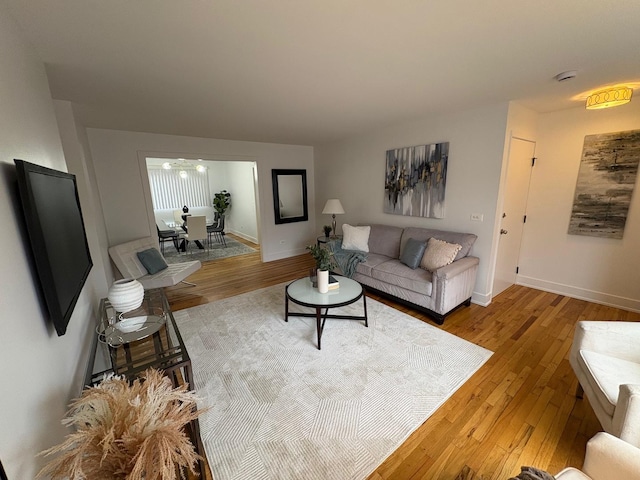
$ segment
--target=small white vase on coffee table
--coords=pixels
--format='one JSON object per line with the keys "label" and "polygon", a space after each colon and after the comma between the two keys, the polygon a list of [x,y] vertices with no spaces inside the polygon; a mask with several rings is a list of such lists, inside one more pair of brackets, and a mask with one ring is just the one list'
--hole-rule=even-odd
{"label": "small white vase on coffee table", "polygon": [[328,291],[329,277],[329,271],[327,270],[318,270],[317,273],[317,279],[318,291],[321,293],[327,293]]}

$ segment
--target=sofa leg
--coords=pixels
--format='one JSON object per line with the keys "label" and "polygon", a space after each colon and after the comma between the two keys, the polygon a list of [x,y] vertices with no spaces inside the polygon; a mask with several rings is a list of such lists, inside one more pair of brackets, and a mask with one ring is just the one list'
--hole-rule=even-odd
{"label": "sofa leg", "polygon": [[471,297],[469,298],[464,302],[464,306],[468,307],[472,304],[471,303],[472,298]]}
{"label": "sofa leg", "polygon": [[577,399],[583,399],[584,390],[583,389],[582,385],[578,382],[575,395]]}

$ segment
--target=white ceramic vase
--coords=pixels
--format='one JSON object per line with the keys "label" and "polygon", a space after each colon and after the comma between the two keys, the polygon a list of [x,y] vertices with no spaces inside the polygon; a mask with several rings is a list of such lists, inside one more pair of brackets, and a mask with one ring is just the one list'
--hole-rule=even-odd
{"label": "white ceramic vase", "polygon": [[327,270],[318,270],[317,273],[317,281],[318,289],[319,293],[327,293],[328,291],[329,275],[329,271]]}
{"label": "white ceramic vase", "polygon": [[109,301],[115,310],[120,313],[125,313],[137,309],[142,303],[144,295],[144,288],[140,282],[132,278],[128,278],[115,281],[109,290],[108,295]]}

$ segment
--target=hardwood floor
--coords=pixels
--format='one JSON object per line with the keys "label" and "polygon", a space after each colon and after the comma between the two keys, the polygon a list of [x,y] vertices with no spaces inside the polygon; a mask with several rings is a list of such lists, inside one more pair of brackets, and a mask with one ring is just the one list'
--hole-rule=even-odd
{"label": "hardwood floor", "polygon": [[[471,480],[506,479],[518,473],[521,465],[531,465],[556,473],[566,466],[581,467],[586,443],[601,428],[586,399],[580,400],[575,397],[577,382],[568,361],[574,326],[578,320],[640,320],[640,314],[519,286],[512,286],[494,299],[487,308],[472,304],[451,314],[440,328],[495,352],[488,362],[395,451],[369,478],[373,480],[442,479]],[[197,283],[196,287],[178,286],[167,289],[166,293],[174,311],[302,277],[313,264],[309,254],[263,264],[258,253],[208,262],[189,279]],[[435,326],[425,315],[374,295],[369,296]]]}

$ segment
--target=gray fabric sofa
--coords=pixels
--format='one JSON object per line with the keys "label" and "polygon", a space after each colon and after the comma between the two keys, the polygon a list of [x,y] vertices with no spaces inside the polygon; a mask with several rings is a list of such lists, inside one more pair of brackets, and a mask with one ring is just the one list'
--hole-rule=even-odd
{"label": "gray fabric sofa", "polygon": [[[425,312],[439,324],[443,323],[446,315],[461,305],[469,306],[475,282],[480,259],[469,254],[477,236],[469,233],[460,233],[413,227],[404,228],[385,225],[370,225],[371,229],[368,243],[369,251],[365,261],[358,264],[352,278],[362,284],[368,289],[387,296]],[[410,237],[425,242],[432,237],[450,243],[460,244],[462,248],[457,254],[453,263],[440,268],[432,273],[420,267],[412,269],[400,261],[401,252]]]}

